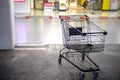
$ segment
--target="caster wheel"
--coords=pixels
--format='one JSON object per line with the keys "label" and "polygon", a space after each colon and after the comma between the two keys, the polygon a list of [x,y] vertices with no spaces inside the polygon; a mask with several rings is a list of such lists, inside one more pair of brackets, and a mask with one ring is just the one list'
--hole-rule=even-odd
{"label": "caster wheel", "polygon": [[59,64],[61,64],[61,61],[62,59],[60,55],[58,59]]}
{"label": "caster wheel", "polygon": [[85,73],[84,72],[80,72],[79,74],[80,78],[80,80],[84,80],[85,77]]}
{"label": "caster wheel", "polygon": [[96,80],[99,74],[99,72],[98,71],[94,71],[93,74],[93,79]]}

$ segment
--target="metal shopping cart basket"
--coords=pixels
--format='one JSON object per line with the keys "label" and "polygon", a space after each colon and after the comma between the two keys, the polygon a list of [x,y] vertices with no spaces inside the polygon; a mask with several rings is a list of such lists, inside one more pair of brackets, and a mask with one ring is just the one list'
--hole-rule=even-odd
{"label": "metal shopping cart basket", "polygon": [[[64,48],[60,50],[58,61],[59,61],[59,64],[61,64],[62,58],[63,58],[70,63],[79,70],[80,70],[79,74],[80,80],[83,80],[85,76],[85,72],[93,72],[94,75],[93,76],[94,79],[97,79],[100,68],[99,67],[89,56],[89,53],[94,52],[99,52],[104,51],[105,36],[107,35],[107,32],[102,29],[97,25],[91,21],[90,21],[88,16],[86,15],[67,15],[65,16],[59,16],[62,28],[63,42]],[[75,57],[76,55],[74,54],[77,54],[78,59],[79,57],[81,58],[79,62],[84,63],[82,62],[86,62],[85,59],[88,59],[93,66],[94,64],[94,67],[84,68],[86,69],[84,69],[80,67],[75,63],[78,63],[74,60],[71,60],[71,57]],[[85,65],[84,67],[86,67]]]}

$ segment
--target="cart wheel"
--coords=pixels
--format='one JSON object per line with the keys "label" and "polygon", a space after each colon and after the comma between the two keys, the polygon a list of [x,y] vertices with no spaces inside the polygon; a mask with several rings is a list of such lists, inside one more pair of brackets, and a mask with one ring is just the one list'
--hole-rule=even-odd
{"label": "cart wheel", "polygon": [[84,52],[81,56],[82,61],[86,60],[85,59],[85,55]]}
{"label": "cart wheel", "polygon": [[58,59],[59,63],[60,65],[61,63],[61,61],[62,59],[60,54]]}
{"label": "cart wheel", "polygon": [[99,74],[99,72],[98,71],[94,71],[93,74],[93,79],[96,80]]}
{"label": "cart wheel", "polygon": [[79,74],[80,78],[80,80],[84,80],[85,77],[85,73],[84,72],[80,72]]}

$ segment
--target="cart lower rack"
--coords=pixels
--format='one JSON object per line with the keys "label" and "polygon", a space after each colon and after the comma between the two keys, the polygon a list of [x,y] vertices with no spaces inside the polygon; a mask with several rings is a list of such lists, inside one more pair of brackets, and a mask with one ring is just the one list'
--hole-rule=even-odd
{"label": "cart lower rack", "polygon": [[[98,65],[89,57],[89,53],[94,52],[100,52],[104,51],[105,36],[107,35],[107,32],[102,29],[97,25],[91,21],[90,21],[88,16],[86,15],[70,15],[68,16],[59,16],[60,18],[60,20],[62,28],[63,42],[64,48],[60,50],[58,61],[59,61],[59,64],[61,64],[62,58],[69,62],[70,63],[79,70],[80,70],[79,76],[80,78],[80,80],[83,80],[85,76],[85,72],[93,72],[94,76],[94,77],[92,78],[97,79],[98,75],[100,69]],[[81,63],[85,62],[85,59],[88,59],[93,66],[94,64],[94,67],[85,68],[81,68],[80,66],[75,63],[78,63],[79,62],[80,64],[79,57],[81,57],[81,61],[82,61]],[[77,54],[78,60],[79,61],[71,60],[71,56],[72,57],[74,58]],[[84,67],[86,67],[85,65]]]}

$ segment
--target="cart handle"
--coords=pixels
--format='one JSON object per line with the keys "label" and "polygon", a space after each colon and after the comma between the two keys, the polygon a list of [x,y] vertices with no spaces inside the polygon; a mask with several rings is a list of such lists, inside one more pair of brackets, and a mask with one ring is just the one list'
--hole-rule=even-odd
{"label": "cart handle", "polygon": [[[79,16],[79,15],[67,15],[67,16],[59,16],[61,20],[68,20],[68,19],[74,19],[75,16]],[[80,19],[85,19],[88,20],[89,18],[87,15],[80,15],[80,17],[78,17],[78,19],[80,18]],[[76,18],[75,19],[76,19]]]}
{"label": "cart handle", "polygon": [[84,19],[88,20],[90,18],[86,15],[82,15],[81,17],[80,15],[80,19]]}
{"label": "cart handle", "polygon": [[70,16],[60,16],[61,21],[62,20],[65,20],[70,19]]}

